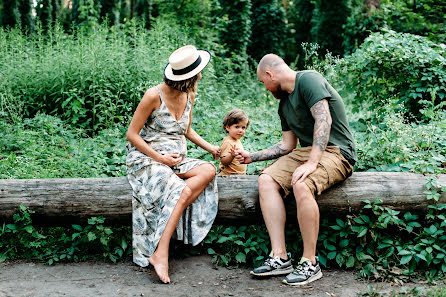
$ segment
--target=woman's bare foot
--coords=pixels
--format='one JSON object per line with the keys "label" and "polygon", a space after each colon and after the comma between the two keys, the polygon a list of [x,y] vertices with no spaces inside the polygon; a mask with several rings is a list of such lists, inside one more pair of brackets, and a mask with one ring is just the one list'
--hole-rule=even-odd
{"label": "woman's bare foot", "polygon": [[168,273],[168,257],[161,257],[157,255],[156,256],[156,253],[149,258],[149,262],[154,268],[160,280],[165,283],[170,283],[170,279]]}

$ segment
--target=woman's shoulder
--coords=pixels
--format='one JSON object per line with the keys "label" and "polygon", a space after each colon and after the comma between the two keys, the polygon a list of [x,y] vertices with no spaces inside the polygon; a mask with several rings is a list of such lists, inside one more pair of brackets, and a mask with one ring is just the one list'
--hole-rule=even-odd
{"label": "woman's shoulder", "polygon": [[159,107],[160,103],[160,95],[158,89],[159,91],[159,86],[155,86],[146,90],[146,91],[141,101],[144,105],[151,105],[157,107]]}

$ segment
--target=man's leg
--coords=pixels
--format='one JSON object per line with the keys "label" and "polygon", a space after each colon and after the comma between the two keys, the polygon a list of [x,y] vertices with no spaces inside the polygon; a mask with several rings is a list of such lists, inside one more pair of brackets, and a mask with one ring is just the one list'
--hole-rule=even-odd
{"label": "man's leg", "polygon": [[283,281],[286,284],[295,286],[304,285],[316,280],[322,277],[322,274],[319,263],[315,255],[319,228],[319,209],[314,197],[309,187],[304,183],[296,183],[293,187],[293,191],[296,199],[297,209],[297,215],[304,246],[303,256],[300,261],[295,270],[286,277]]}
{"label": "man's leg", "polygon": [[316,262],[316,247],[318,236],[320,215],[318,205],[314,196],[307,185],[303,183],[297,183],[293,186],[293,190],[296,201],[297,209],[297,216],[303,242],[304,251],[303,252],[303,257],[310,259],[314,265]]}
{"label": "man's leg", "polygon": [[273,256],[273,257],[277,256],[283,259],[287,259],[287,254],[285,244],[285,230],[286,212],[283,199],[280,193],[280,186],[272,177],[266,174],[261,174],[258,179],[259,189],[259,197],[262,214],[269,234]]}
{"label": "man's leg", "polygon": [[259,276],[285,275],[293,271],[293,268],[287,254],[285,244],[285,233],[284,231],[286,216],[285,208],[283,200],[280,194],[280,186],[272,177],[266,174],[261,174],[258,179],[259,185],[259,196],[262,213],[269,235],[271,241],[272,257],[268,257],[263,264],[250,272],[252,275]]}

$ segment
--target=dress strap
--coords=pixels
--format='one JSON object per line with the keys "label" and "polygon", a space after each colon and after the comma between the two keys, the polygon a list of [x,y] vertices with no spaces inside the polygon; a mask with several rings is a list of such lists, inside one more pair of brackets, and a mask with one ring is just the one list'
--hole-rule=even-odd
{"label": "dress strap", "polygon": [[162,103],[164,102],[161,90],[157,87],[159,86],[155,86],[155,88],[159,94],[160,99]]}

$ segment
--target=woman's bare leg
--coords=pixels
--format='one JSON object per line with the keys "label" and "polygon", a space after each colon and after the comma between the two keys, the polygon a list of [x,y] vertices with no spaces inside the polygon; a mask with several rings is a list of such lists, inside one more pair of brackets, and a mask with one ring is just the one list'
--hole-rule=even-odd
{"label": "woman's bare leg", "polygon": [[186,182],[186,186],[183,190],[177,203],[167,223],[156,250],[152,256],[149,259],[150,264],[154,267],[155,271],[162,282],[166,283],[170,283],[170,279],[168,273],[168,261],[170,240],[185,209],[194,201],[195,201],[200,194],[213,179],[216,173],[214,165],[209,164],[203,164],[193,169],[192,169],[184,174],[178,175],[181,178],[187,178]]}

